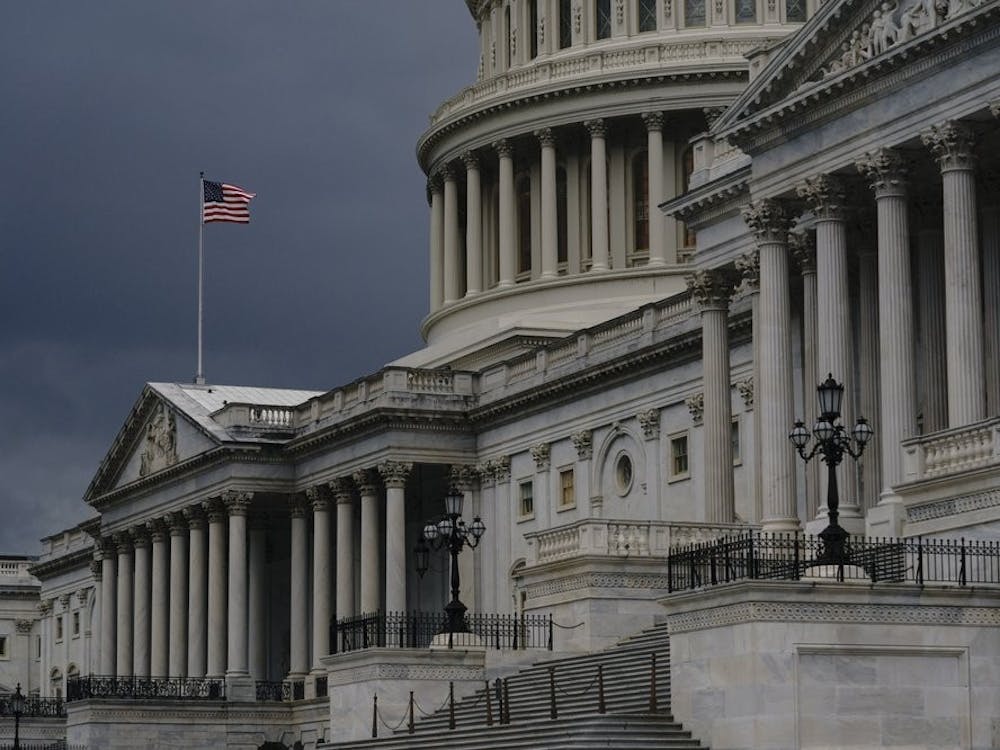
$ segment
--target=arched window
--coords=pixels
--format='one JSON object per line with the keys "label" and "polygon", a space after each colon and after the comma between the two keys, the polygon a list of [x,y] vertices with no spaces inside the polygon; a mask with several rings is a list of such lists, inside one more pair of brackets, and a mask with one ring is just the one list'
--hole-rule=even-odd
{"label": "arched window", "polygon": [[567,174],[563,167],[559,166],[556,173],[557,195],[557,216],[558,230],[557,260],[559,264],[566,264],[568,260],[568,210],[567,205],[568,197]]}
{"label": "arched window", "polygon": [[611,13],[611,0],[595,0],[596,34],[596,39],[606,39],[611,37],[612,28]]}
{"label": "arched window", "polygon": [[805,22],[807,19],[807,9],[805,0],[786,0],[785,10],[786,12],[786,21],[793,22]]}
{"label": "arched window", "polygon": [[702,27],[706,25],[706,0],[685,0],[685,27]]}
{"label": "arched window", "polygon": [[516,187],[518,259],[518,273],[526,273],[531,271],[531,247],[532,243],[531,220],[531,188],[530,179],[527,175],[523,175],[517,180]]}
{"label": "arched window", "polygon": [[61,698],[63,694],[63,677],[61,671],[57,668],[53,668],[50,674],[50,696],[58,698]]}
{"label": "arched window", "polygon": [[530,55],[531,59],[535,59],[538,54],[538,0],[529,0],[529,17],[531,26],[528,34],[530,42]]}
{"label": "arched window", "polygon": [[633,156],[631,167],[632,171],[632,197],[634,242],[633,247],[636,252],[649,250],[649,206],[648,153],[645,149]]}
{"label": "arched window", "polygon": [[657,27],[657,23],[656,0],[639,0],[638,7],[638,31],[641,33],[655,31]]}
{"label": "arched window", "polygon": [[756,0],[734,0],[734,15],[736,23],[740,24],[745,23],[756,23],[757,18],[756,9]]}
{"label": "arched window", "polygon": [[571,0],[559,0],[559,46],[561,50],[572,46],[572,4]]}

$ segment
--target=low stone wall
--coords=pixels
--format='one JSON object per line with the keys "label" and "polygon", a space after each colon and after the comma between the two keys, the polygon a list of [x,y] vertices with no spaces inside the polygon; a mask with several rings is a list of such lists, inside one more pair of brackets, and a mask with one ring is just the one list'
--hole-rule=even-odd
{"label": "low stone wall", "polygon": [[986,750],[1000,746],[1000,590],[815,582],[770,582],[754,581],[671,595],[661,602],[667,611],[671,642],[672,714],[701,741],[717,750],[777,749],[842,750],[885,747]]}
{"label": "low stone wall", "polygon": [[[66,737],[66,719],[61,717],[21,717],[19,731],[19,738],[21,742],[34,744],[45,743],[52,743],[62,740]],[[10,717],[4,717],[0,722],[0,746],[12,744],[14,735],[14,720]]]}

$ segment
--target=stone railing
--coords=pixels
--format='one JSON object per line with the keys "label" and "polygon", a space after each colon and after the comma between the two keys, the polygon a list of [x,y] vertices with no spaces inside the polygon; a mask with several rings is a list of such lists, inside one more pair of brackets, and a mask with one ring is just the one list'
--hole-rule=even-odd
{"label": "stone railing", "polygon": [[31,560],[18,559],[16,560],[0,560],[0,577],[7,578],[30,578],[29,567],[33,564]]}
{"label": "stone railing", "polygon": [[744,534],[755,527],[743,523],[719,524],[695,522],[639,521],[603,519],[585,519],[567,525],[543,531],[533,532],[525,535],[532,549],[531,564],[541,564],[587,556],[626,558],[665,558],[674,549],[693,544],[713,541],[729,536]]}
{"label": "stone railing", "polygon": [[907,482],[951,475],[967,471],[1000,465],[1000,418],[993,418],[982,422],[932,433],[903,441],[904,477]]}

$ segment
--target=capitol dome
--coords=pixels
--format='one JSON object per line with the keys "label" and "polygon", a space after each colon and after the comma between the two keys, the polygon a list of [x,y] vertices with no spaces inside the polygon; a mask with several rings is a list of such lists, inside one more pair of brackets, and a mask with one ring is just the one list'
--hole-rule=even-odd
{"label": "capitol dome", "polygon": [[417,147],[418,160],[427,175],[430,218],[430,311],[421,328],[428,347],[399,361],[399,365],[477,367],[684,290],[695,238],[684,225],[656,211],[656,204],[684,192],[695,163],[690,143],[746,86],[754,50],[767,51],[812,14],[812,0],[466,0],[480,35],[478,80],[439,106]]}

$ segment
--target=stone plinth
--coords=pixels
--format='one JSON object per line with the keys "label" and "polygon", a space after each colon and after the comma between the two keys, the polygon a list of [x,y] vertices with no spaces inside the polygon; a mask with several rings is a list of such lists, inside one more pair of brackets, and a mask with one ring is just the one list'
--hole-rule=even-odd
{"label": "stone plinth", "polygon": [[667,610],[671,642],[672,714],[706,744],[718,750],[741,748],[822,750],[883,747],[984,749],[1000,746],[1000,589],[968,589],[898,585],[859,586],[855,584],[756,581],[673,595],[661,601]]}

